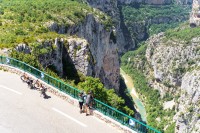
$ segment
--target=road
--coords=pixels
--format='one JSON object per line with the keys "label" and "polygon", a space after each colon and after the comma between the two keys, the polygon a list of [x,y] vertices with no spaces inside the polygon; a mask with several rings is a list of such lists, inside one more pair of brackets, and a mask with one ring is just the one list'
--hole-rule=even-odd
{"label": "road", "polygon": [[0,133],[119,133],[119,130],[118,130],[93,116],[85,116],[85,114],[80,114],[78,108],[48,92],[47,93],[51,98],[47,99],[43,99],[40,95],[39,91],[29,89],[26,83],[23,83],[18,75],[7,72],[0,71]]}

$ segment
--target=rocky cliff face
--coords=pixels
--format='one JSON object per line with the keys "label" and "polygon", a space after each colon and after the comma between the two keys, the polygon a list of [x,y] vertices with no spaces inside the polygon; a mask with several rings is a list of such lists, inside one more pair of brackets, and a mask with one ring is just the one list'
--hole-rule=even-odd
{"label": "rocky cliff face", "polygon": [[93,63],[94,63],[92,72],[94,77],[100,78],[100,80],[104,83],[107,88],[115,88],[118,92],[119,86],[119,66],[120,68],[119,63],[118,49],[117,45],[115,41],[116,37],[114,33],[114,29],[109,31],[106,30],[103,24],[99,23],[97,19],[92,16],[94,15],[88,15],[85,22],[77,26],[76,26],[69,28],[67,32],[71,35],[77,34],[76,35],[78,36],[86,39],[90,45],[89,46],[90,51],[93,59]]}
{"label": "rocky cliff face", "polygon": [[100,0],[96,1],[90,0],[85,0],[89,3],[88,4],[95,8],[97,8],[102,11],[106,13],[112,17],[113,19],[114,24],[115,28],[116,38],[116,42],[119,54],[121,54],[129,50],[134,49],[136,44],[135,43],[134,39],[131,38],[130,33],[126,26],[124,22],[124,19],[122,14],[121,7],[119,7],[119,4],[117,0]]}
{"label": "rocky cliff face", "polygon": [[198,0],[194,0],[193,3],[192,7],[192,11],[190,15],[190,26],[193,27],[200,26],[200,10],[199,9],[200,5],[200,1]]}
{"label": "rocky cliff face", "polygon": [[[60,76],[64,76],[70,71],[69,66],[73,69],[76,74],[80,72],[86,76],[90,76],[98,78],[104,83],[105,87],[109,89],[114,88],[118,93],[119,89],[119,77],[120,71],[119,61],[118,50],[116,42],[115,29],[111,27],[107,29],[103,23],[99,19],[94,17],[92,13],[86,16],[86,17],[84,22],[78,25],[74,25],[67,27],[64,25],[60,25],[54,22],[48,22],[43,26],[46,26],[52,31],[64,34],[66,34],[71,37],[56,38],[55,40],[51,39],[52,40],[38,40],[39,45],[37,47],[38,50],[42,51],[38,58],[43,67],[45,68],[49,66],[53,66],[59,74]],[[21,52],[27,53],[26,47],[21,47],[25,45],[19,45],[16,49]]]}
{"label": "rocky cliff face", "polygon": [[187,132],[196,133],[200,132],[200,113],[199,115],[200,109],[200,79],[200,71],[198,70],[194,70],[190,72],[187,72],[182,79],[181,90],[181,96],[178,101],[179,103],[177,107],[177,110],[178,112],[174,118],[176,121],[176,132],[179,133],[185,133]]}
{"label": "rocky cliff face", "polygon": [[45,53],[39,55],[39,61],[42,65],[45,68],[50,66],[54,66],[56,70],[60,76],[64,76],[65,74],[70,72],[66,72],[66,62],[71,65],[78,71],[87,76],[91,76],[92,74],[92,63],[90,57],[89,44],[85,39],[68,37],[69,38],[57,38],[54,40],[50,40],[42,42],[38,42],[42,45],[39,46],[40,49],[44,48],[49,50]]}
{"label": "rocky cliff face", "polygon": [[174,98],[177,96],[179,97],[176,102],[175,106],[176,110],[176,114],[174,120],[176,123],[176,129],[175,129],[177,133],[200,132],[200,118],[198,113],[200,109],[200,88],[199,71],[200,63],[199,59],[200,59],[199,47],[200,39],[198,38],[193,38],[189,44],[183,41],[168,40],[164,39],[165,35],[161,33],[155,36],[154,36],[147,41],[148,46],[146,51],[146,55],[147,61],[149,65],[146,73],[148,73],[147,77],[149,77],[149,82],[152,87],[159,90],[162,97],[169,92]]}
{"label": "rocky cliff face", "polygon": [[[104,25],[100,23],[98,19],[96,18],[95,18],[92,14],[88,15],[83,23],[79,25],[75,25],[68,28],[61,25],[59,25],[55,23],[51,23],[48,26],[50,30],[58,32],[63,31],[62,33],[64,34],[75,35],[86,40],[87,43],[83,43],[83,41],[80,42],[80,39],[78,39],[68,40],[69,45],[69,49],[68,51],[70,58],[75,66],[77,70],[88,76],[91,76],[99,78],[104,84],[107,88],[115,88],[117,92],[119,89],[119,63],[118,50],[116,42],[115,29],[111,29],[107,30]],[[74,48],[77,49],[81,49],[77,51],[76,52],[76,56],[74,53]],[[85,59],[89,60],[89,62],[85,61]],[[80,44],[82,43],[83,45]]]}

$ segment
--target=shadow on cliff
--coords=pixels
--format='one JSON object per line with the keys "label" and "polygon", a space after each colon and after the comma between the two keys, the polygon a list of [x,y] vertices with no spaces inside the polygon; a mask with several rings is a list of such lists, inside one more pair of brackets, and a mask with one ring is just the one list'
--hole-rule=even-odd
{"label": "shadow on cliff", "polygon": [[118,6],[120,17],[120,26],[122,30],[125,40],[126,44],[124,47],[125,49],[129,50],[129,47],[134,44],[133,40],[132,39],[131,34],[126,25],[125,26],[124,17],[122,11],[122,5],[120,4],[118,4]]}
{"label": "shadow on cliff", "polygon": [[80,82],[80,77],[77,70],[76,71],[75,65],[74,65],[72,60],[69,55],[69,54],[66,49],[67,48],[63,48],[63,56],[62,60],[63,64],[63,78],[67,79],[68,80],[74,80],[74,83],[77,84]]}

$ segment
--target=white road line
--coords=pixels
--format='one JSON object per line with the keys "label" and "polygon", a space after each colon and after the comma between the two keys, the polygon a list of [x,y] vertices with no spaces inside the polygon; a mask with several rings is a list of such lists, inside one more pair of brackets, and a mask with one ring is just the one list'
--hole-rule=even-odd
{"label": "white road line", "polygon": [[0,87],[11,91],[17,94],[22,95],[22,93],[12,89],[2,85],[0,85]]}
{"label": "white road line", "polygon": [[68,118],[79,124],[84,127],[87,127],[87,125],[86,125],[81,122],[66,114],[55,108],[52,108],[52,110],[53,110]]}

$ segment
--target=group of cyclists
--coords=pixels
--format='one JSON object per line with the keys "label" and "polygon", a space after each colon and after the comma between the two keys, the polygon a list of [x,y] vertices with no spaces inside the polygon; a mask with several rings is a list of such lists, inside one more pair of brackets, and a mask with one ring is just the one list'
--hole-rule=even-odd
{"label": "group of cyclists", "polygon": [[21,77],[21,79],[22,81],[27,83],[30,89],[32,89],[39,90],[41,93],[40,97],[43,96],[43,98],[47,98],[47,97],[46,93],[47,89],[45,86],[40,83],[38,79],[34,81],[33,78],[29,77],[25,72]]}
{"label": "group of cyclists", "polygon": [[[84,92],[80,92],[79,97],[79,103],[80,113],[84,113],[85,112],[87,117],[89,115],[91,114],[90,109],[91,109],[93,104],[94,98],[92,91],[89,91],[86,95]],[[25,72],[21,77],[21,79],[22,81],[27,83],[30,89],[32,89],[39,90],[41,93],[40,97],[41,96],[43,96],[43,98],[47,98],[47,97],[46,93],[47,89],[44,85],[40,83],[38,79],[37,80],[33,80],[33,78],[29,77]]]}

